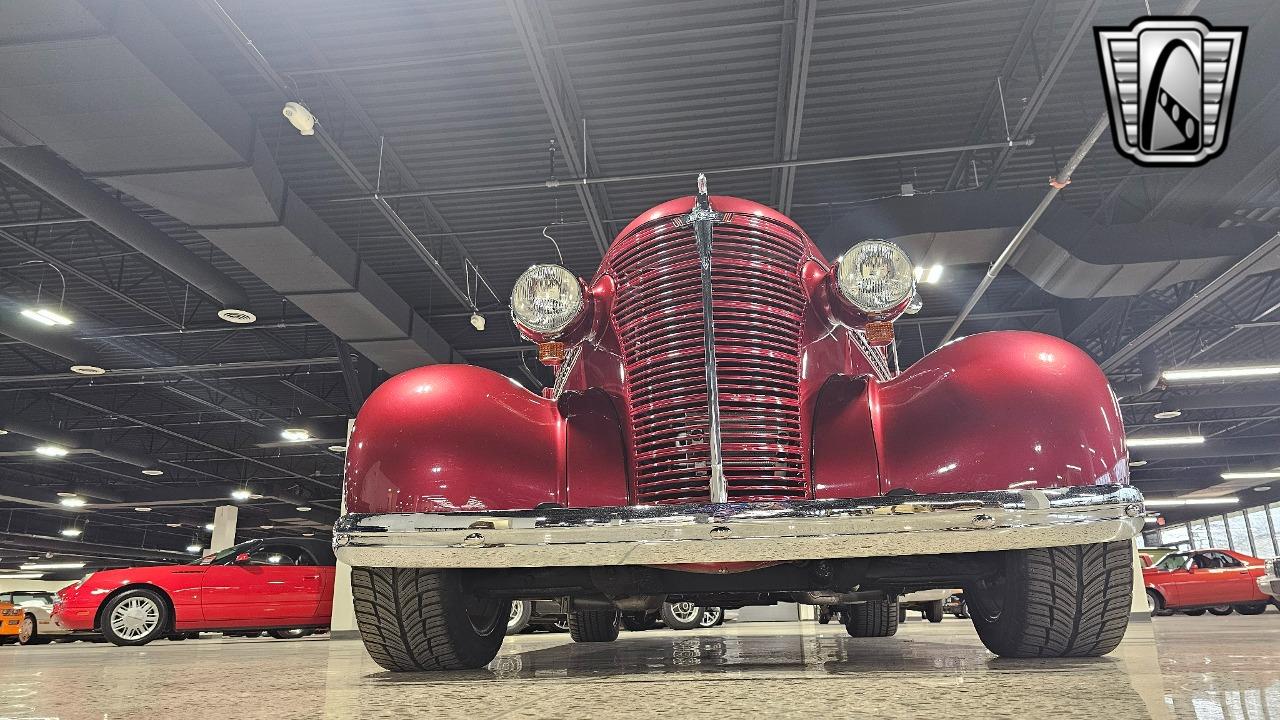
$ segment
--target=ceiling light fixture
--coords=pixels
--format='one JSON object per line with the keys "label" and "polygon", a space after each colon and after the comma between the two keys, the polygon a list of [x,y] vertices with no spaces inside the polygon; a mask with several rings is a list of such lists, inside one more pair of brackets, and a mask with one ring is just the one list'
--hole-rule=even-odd
{"label": "ceiling light fixture", "polygon": [[178,528],[182,526],[182,524],[180,523],[167,523],[166,525],[171,528]]}
{"label": "ceiling light fixture", "polygon": [[1169,436],[1163,437],[1129,438],[1126,441],[1128,447],[1144,447],[1190,445],[1203,444],[1206,439],[1202,436],[1197,436],[1190,435],[1186,436]]}
{"label": "ceiling light fixture", "polygon": [[217,316],[224,321],[235,324],[249,324],[254,323],[257,319],[256,315],[248,310],[229,308],[217,311]]}
{"label": "ceiling light fixture", "polygon": [[275,526],[270,524],[266,524],[260,526],[261,529],[268,530],[274,529]]}
{"label": "ceiling light fixture", "polygon": [[1231,497],[1212,498],[1152,499],[1148,499],[1143,503],[1148,507],[1179,507],[1188,506],[1231,505],[1238,504],[1239,499],[1233,496]]}
{"label": "ceiling light fixture", "polygon": [[5,435],[9,434],[7,430],[1,429],[0,430],[0,435]]}
{"label": "ceiling light fixture", "polygon": [[1252,489],[1256,492],[1264,492],[1269,491],[1273,488],[1270,486],[1257,486]]}
{"label": "ceiling light fixture", "polygon": [[301,442],[310,440],[312,436],[308,430],[301,428],[287,428],[281,432],[281,436],[284,440],[292,442]]}
{"label": "ceiling light fixture", "polygon": [[1280,478],[1280,470],[1269,470],[1265,471],[1249,471],[1227,472],[1220,473],[1223,480],[1238,480],[1269,479]]}
{"label": "ceiling light fixture", "polygon": [[918,283],[931,284],[937,283],[941,278],[943,271],[943,266],[936,264],[928,268],[921,266],[916,266],[914,270],[914,277]]}
{"label": "ceiling light fixture", "polygon": [[1162,373],[1163,379],[1168,382],[1188,382],[1206,380],[1252,378],[1266,377],[1280,375],[1280,365],[1259,366],[1213,367],[1197,368],[1178,370],[1167,370]]}
{"label": "ceiling light fixture", "polygon": [[133,509],[137,512],[151,512],[153,508],[142,506],[138,506]]}
{"label": "ceiling light fixture", "polygon": [[142,475],[153,476],[159,476],[164,475],[164,471],[160,469],[151,468],[141,470]]}
{"label": "ceiling light fixture", "polygon": [[74,324],[71,319],[60,313],[43,308],[27,308],[22,310],[20,314],[24,317],[47,326],[68,326]]}
{"label": "ceiling light fixture", "polygon": [[1129,463],[1130,467],[1140,467],[1145,465],[1149,462],[1146,460],[1134,460]]}
{"label": "ceiling light fixture", "polygon": [[231,491],[231,498],[238,501],[242,501],[250,499],[252,495],[251,491],[245,488],[239,488]]}
{"label": "ceiling light fixture", "polygon": [[37,573],[27,572],[25,573],[0,574],[0,579],[9,580],[36,580],[41,579],[44,575],[44,573]]}
{"label": "ceiling light fixture", "polygon": [[205,524],[204,529],[209,532],[213,531],[215,527],[213,523],[209,523]]}
{"label": "ceiling light fixture", "polygon": [[302,136],[309,136],[314,135],[314,127],[316,124],[316,118],[305,106],[298,102],[294,101],[290,101],[285,104],[282,110],[283,115],[299,132]]}
{"label": "ceiling light fixture", "polygon": [[347,452],[347,445],[331,445],[326,448],[330,451],[337,453],[343,453]]}
{"label": "ceiling light fixture", "polygon": [[85,566],[85,562],[62,562],[58,563],[26,563],[19,566],[20,570],[59,570],[80,569]]}
{"label": "ceiling light fixture", "polygon": [[81,536],[83,531],[81,529],[74,527],[70,527],[61,529],[60,534],[65,537],[72,538]]}
{"label": "ceiling light fixture", "polygon": [[200,553],[203,549],[201,545],[197,544],[192,544],[187,546],[186,551],[190,553]]}
{"label": "ceiling light fixture", "polygon": [[35,448],[35,452],[41,455],[56,458],[66,457],[69,453],[68,449],[53,445],[42,445]]}
{"label": "ceiling light fixture", "polygon": [[470,318],[470,323],[477,332],[484,332],[486,325],[486,320],[485,316],[477,312],[473,312]]}
{"label": "ceiling light fixture", "polygon": [[1182,416],[1182,410],[1170,410],[1168,411],[1161,411],[1153,414],[1153,418],[1161,420],[1172,419]]}
{"label": "ceiling light fixture", "polygon": [[309,512],[313,509],[309,506],[299,506],[295,509],[299,512]]}
{"label": "ceiling light fixture", "polygon": [[80,364],[73,365],[69,368],[72,373],[89,376],[97,376],[106,374],[107,370],[97,365]]}
{"label": "ceiling light fixture", "polygon": [[70,496],[68,497],[62,497],[59,501],[60,505],[67,507],[83,507],[86,503],[86,499],[76,496]]}

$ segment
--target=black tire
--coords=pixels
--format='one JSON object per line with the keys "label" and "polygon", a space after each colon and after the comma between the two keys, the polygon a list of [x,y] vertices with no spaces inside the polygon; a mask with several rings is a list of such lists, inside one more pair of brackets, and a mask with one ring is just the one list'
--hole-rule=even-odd
{"label": "black tire", "polygon": [[1182,613],[1189,616],[1201,616],[1205,615],[1206,611],[1205,609],[1198,609],[1185,611]]}
{"label": "black tire", "polygon": [[943,600],[936,600],[928,603],[924,609],[925,617],[930,623],[941,623],[944,617]]}
{"label": "black tire", "polygon": [[[142,646],[167,635],[172,622],[172,618],[167,601],[158,592],[145,588],[136,588],[126,590],[111,598],[102,608],[100,618],[100,629],[104,638],[116,646]],[[117,629],[115,621],[117,608],[124,614],[135,608],[139,608],[139,612],[147,619],[139,621],[145,629],[140,634],[135,636],[127,629]]]}
{"label": "black tire", "polygon": [[484,599],[467,593],[462,583],[462,574],[455,570],[438,570],[357,567],[352,569],[351,579],[356,620],[366,649],[378,665],[394,672],[473,669],[485,666],[496,656],[505,636],[506,622],[510,613],[509,600]]}
{"label": "black tire", "polygon": [[1149,612],[1153,615],[1158,615],[1164,611],[1164,603],[1163,599],[1159,594],[1149,588],[1146,592],[1147,603]]}
{"label": "black tire", "polygon": [[38,629],[38,623],[34,615],[28,613],[24,615],[17,640],[18,644],[25,646],[32,645],[41,645],[51,642],[50,638],[40,637]]}
{"label": "black tire", "polygon": [[511,602],[511,608],[507,625],[505,632],[506,635],[514,635],[525,631],[529,626],[533,617],[533,602],[525,600],[517,600]]}
{"label": "black tire", "polygon": [[830,606],[824,605],[819,607],[817,615],[817,622],[824,625],[828,624],[832,617],[832,612]]}
{"label": "black tire", "polygon": [[899,603],[898,610],[898,624],[906,622],[908,616],[907,615],[908,609],[904,606]]}
{"label": "black tire", "polygon": [[1233,606],[1234,610],[1239,614],[1248,616],[1259,615],[1265,613],[1268,603],[1264,602],[1259,603],[1241,604]]}
{"label": "black tire", "polygon": [[898,600],[878,600],[845,606],[842,609],[846,630],[851,637],[889,637],[897,633],[900,615],[900,609]]}
{"label": "black tire", "polygon": [[1207,609],[1210,614],[1217,616],[1227,616],[1238,610],[1240,606],[1225,605],[1213,607]]}
{"label": "black tire", "polygon": [[310,629],[300,629],[272,630],[268,631],[268,635],[274,639],[283,640],[302,638],[307,637],[314,634],[314,630]]}
{"label": "black tire", "polygon": [[568,624],[570,636],[574,642],[582,643],[591,642],[612,642],[619,637],[620,613],[615,610],[572,611],[568,616]]}
{"label": "black tire", "polygon": [[674,630],[691,630],[699,627],[699,623],[702,613],[702,608],[687,602],[673,604],[664,602],[659,612],[660,617],[665,626]]}
{"label": "black tire", "polygon": [[966,589],[975,628],[985,647],[1002,657],[1095,657],[1114,651],[1123,637],[1129,620],[1133,577],[1130,541],[1116,542],[1004,552],[1004,572],[1000,580]]}
{"label": "black tire", "polygon": [[704,607],[697,626],[702,629],[707,629],[719,625],[723,622],[724,610],[719,607]]}
{"label": "black tire", "polygon": [[642,631],[650,629],[654,627],[656,620],[650,613],[624,613],[621,618],[622,627],[629,631]]}

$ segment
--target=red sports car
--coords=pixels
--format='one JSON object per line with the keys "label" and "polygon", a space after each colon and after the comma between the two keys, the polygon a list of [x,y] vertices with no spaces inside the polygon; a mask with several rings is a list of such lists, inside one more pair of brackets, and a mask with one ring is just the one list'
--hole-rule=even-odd
{"label": "red sports car", "polygon": [[1243,614],[1261,614],[1273,599],[1259,590],[1257,579],[1266,573],[1266,561],[1227,549],[1205,549],[1167,555],[1157,563],[1143,569],[1143,577],[1147,590],[1148,604],[1152,612],[1175,611],[1201,615],[1206,611],[1223,616],[1233,611]]}
{"label": "red sports car", "polygon": [[142,645],[162,637],[180,637],[192,631],[266,631],[282,634],[286,631],[327,628],[331,617],[335,560],[331,549],[325,542],[301,539],[260,539],[248,541],[185,565],[131,568],[96,572],[57,593],[52,618],[58,626],[74,633],[99,633],[115,645]]}

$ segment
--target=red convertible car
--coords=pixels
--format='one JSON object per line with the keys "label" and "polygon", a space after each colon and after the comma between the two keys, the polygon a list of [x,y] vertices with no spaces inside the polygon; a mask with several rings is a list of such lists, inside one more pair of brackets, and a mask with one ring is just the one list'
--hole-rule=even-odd
{"label": "red convertible car", "polygon": [[919,308],[912,263],[900,248],[883,240],[849,238],[849,248],[832,264],[793,220],[754,201],[707,194],[701,176],[697,194],[664,203],[638,216],[614,239],[594,277],[584,282],[559,265],[534,265],[516,281],[511,302],[513,321],[555,373],[555,385],[538,395],[496,372],[469,365],[435,365],[404,372],[381,385],[361,407],[349,446],[345,482],[346,511],[334,531],[338,557],[352,565],[355,612],[367,649],[378,664],[395,671],[473,668],[489,663],[500,648],[512,600],[560,597],[575,642],[615,641],[621,613],[655,612],[664,602],[735,608],[786,601],[836,606],[851,636],[891,636],[898,625],[898,597],[919,590],[963,588],[979,635],[990,650],[1011,657],[1097,656],[1116,648],[1128,623],[1132,584],[1131,542],[1143,524],[1143,496],[1130,486],[1122,419],[1106,378],[1089,356],[1063,339],[1027,332],[987,332],[948,343],[899,373],[892,360],[893,320]]}
{"label": "red convertible car", "polygon": [[1233,611],[1248,615],[1261,614],[1275,600],[1259,588],[1258,579],[1266,575],[1267,561],[1227,549],[1205,549],[1192,552],[1172,553],[1151,566],[1143,569],[1143,578],[1147,591],[1148,606],[1154,613],[1177,611],[1189,614],[1203,614],[1206,610],[1212,614],[1225,615]]}
{"label": "red convertible car", "polygon": [[55,625],[72,633],[98,633],[116,645],[139,646],[163,637],[183,638],[188,633],[204,631],[256,632],[267,631],[282,637],[292,636],[291,631],[328,628],[331,616],[335,562],[331,548],[324,542],[302,539],[253,539],[185,565],[142,567],[95,572],[56,593],[52,615]]}

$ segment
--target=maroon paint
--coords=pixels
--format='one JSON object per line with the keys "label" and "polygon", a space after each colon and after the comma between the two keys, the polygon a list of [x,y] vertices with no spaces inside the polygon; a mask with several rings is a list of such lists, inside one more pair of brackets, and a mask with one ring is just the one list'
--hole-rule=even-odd
{"label": "maroon paint", "polygon": [[[738,198],[711,197],[712,208],[732,216],[716,227],[712,267],[717,348],[726,446],[735,463],[727,469],[732,501],[859,497],[905,488],[924,493],[1128,482],[1122,423],[1104,375],[1087,355],[1065,341],[1035,333],[1003,332],[971,336],[930,354],[893,380],[878,382],[851,339],[850,326],[862,321],[831,285],[831,267],[797,225],[772,209]],[[705,436],[699,423],[705,408],[696,254],[692,253],[692,231],[678,219],[692,208],[691,196],[661,204],[633,221],[614,242],[587,288],[586,315],[560,339],[581,352],[568,372],[559,406],[486,369],[455,365],[420,368],[390,379],[369,398],[359,414],[347,457],[347,512],[530,509],[545,502],[580,507],[706,500]]]}

